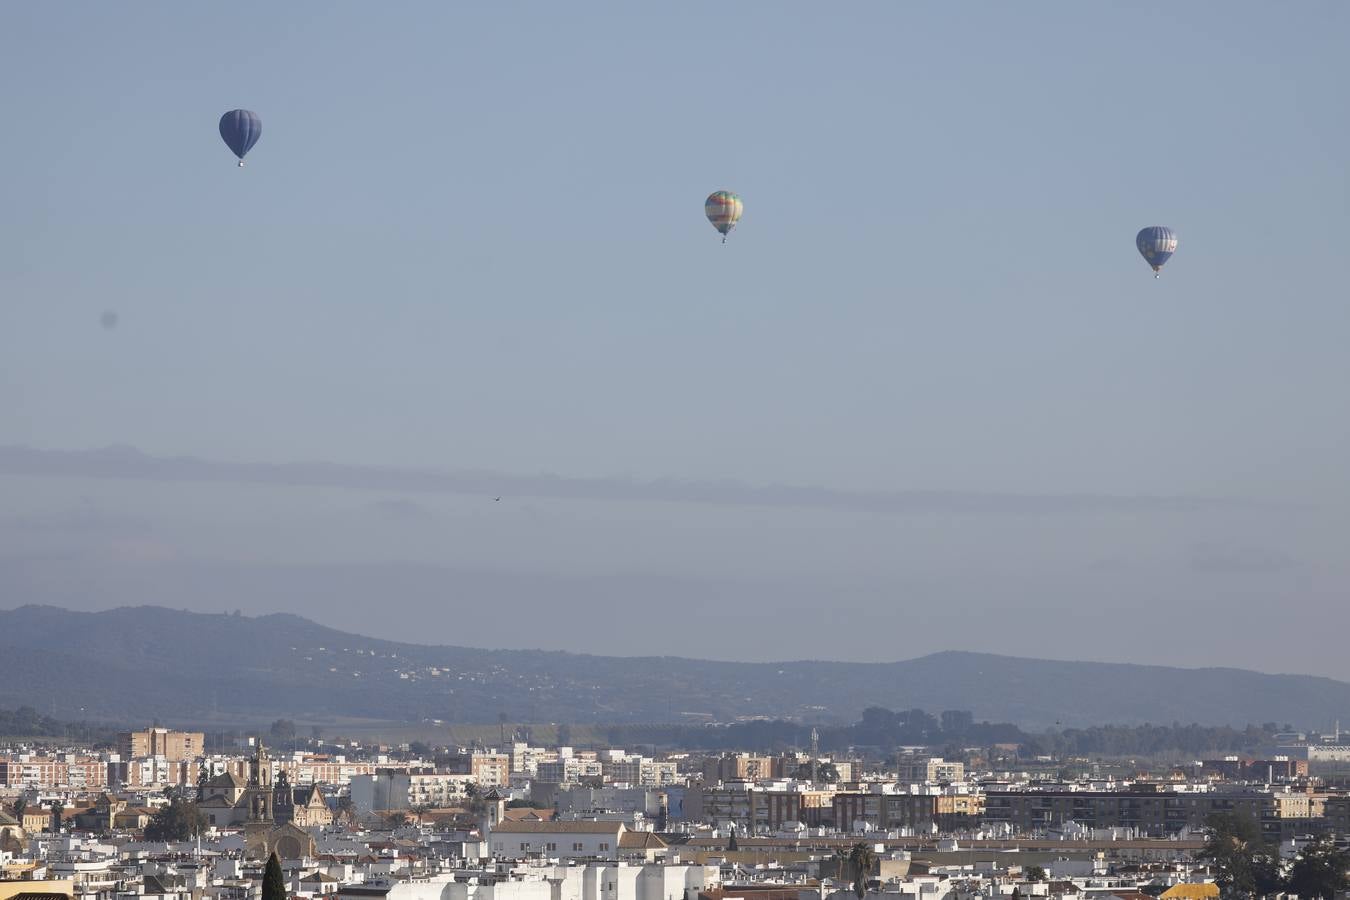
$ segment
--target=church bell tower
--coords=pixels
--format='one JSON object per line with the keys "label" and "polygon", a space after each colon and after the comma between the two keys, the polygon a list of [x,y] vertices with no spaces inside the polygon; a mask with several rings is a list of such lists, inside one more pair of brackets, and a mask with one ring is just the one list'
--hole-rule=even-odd
{"label": "church bell tower", "polygon": [[273,811],[274,798],[271,763],[265,747],[260,738],[250,768],[249,785],[245,795],[248,806],[248,823],[266,823],[270,826],[275,823]]}

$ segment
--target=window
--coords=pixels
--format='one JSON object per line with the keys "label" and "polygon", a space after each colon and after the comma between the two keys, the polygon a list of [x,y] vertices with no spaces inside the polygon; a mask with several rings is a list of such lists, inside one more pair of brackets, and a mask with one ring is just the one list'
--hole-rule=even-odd
{"label": "window", "polygon": [[574,842],[571,849],[575,852],[581,852],[584,848],[582,843],[578,842]]}
{"label": "window", "polygon": [[610,847],[609,843],[605,842],[601,842],[599,845],[599,850],[604,851],[609,851]]}
{"label": "window", "polygon": [[557,850],[557,843],[547,843],[547,849],[549,852],[553,852]]}

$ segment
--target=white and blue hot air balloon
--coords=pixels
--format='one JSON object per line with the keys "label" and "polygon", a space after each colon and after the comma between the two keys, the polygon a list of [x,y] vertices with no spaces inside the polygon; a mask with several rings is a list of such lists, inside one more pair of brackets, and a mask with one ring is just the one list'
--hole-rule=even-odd
{"label": "white and blue hot air balloon", "polygon": [[1150,226],[1141,230],[1136,237],[1136,245],[1140,253],[1155,272],[1155,278],[1159,277],[1161,268],[1176,251],[1178,244],[1177,236],[1170,228],[1162,226]]}

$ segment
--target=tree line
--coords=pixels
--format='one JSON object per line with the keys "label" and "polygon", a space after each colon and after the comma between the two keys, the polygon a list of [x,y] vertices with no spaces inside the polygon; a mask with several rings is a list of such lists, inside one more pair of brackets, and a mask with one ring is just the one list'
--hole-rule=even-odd
{"label": "tree line", "polygon": [[21,706],[14,710],[0,709],[0,737],[16,738],[23,737],[45,737],[58,738],[85,743],[112,743],[115,739],[115,730],[103,725],[85,722],[67,722],[40,714],[32,706]]}
{"label": "tree line", "polygon": [[[895,711],[874,705],[863,710],[859,720],[848,725],[815,724],[821,750],[838,753],[855,748],[871,748],[887,754],[899,746],[920,745],[956,752],[963,748],[1016,743],[1025,756],[1154,756],[1172,753],[1199,756],[1241,753],[1272,743],[1275,732],[1292,730],[1272,722],[1240,728],[1186,724],[1101,725],[1082,728],[1054,728],[1035,734],[1013,724],[976,721],[971,711],[947,710],[934,714],[919,708]],[[711,751],[736,750],[779,752],[810,747],[813,724],[781,719],[765,719],[721,725],[665,724],[628,724],[588,727],[587,732],[614,746],[652,745]],[[109,726],[83,722],[66,722],[42,715],[29,705],[13,710],[0,710],[0,737],[45,737],[112,746],[117,732]],[[272,743],[281,746],[302,739],[294,721],[278,718],[265,733]],[[233,742],[234,733],[209,735],[208,745]],[[312,726],[306,743],[313,745],[323,738],[322,728]],[[570,727],[558,727],[558,742],[570,744]],[[413,749],[433,756],[433,747],[420,743]]]}
{"label": "tree line", "polygon": [[[1283,727],[1272,723],[1238,728],[1192,724],[1101,725],[1082,728],[1054,728],[1035,734],[1013,724],[978,721],[969,710],[946,710],[935,714],[918,708],[895,711],[874,705],[863,710],[859,720],[849,725],[814,725],[821,750],[835,752],[868,747],[887,754],[902,746],[922,745],[956,752],[963,748],[1018,744],[1024,756],[1147,756],[1173,753],[1200,756],[1245,752],[1272,743],[1274,734]],[[723,725],[613,725],[602,731],[610,743],[619,747],[646,744],[701,750],[743,750],[776,752],[810,747],[812,724],[774,718]]]}
{"label": "tree line", "polygon": [[1050,731],[1032,737],[1024,743],[1023,752],[1029,755],[1076,756],[1100,755],[1109,756],[1150,756],[1180,753],[1197,756],[1239,753],[1270,744],[1279,729],[1272,723],[1238,729],[1232,727],[1174,723],[1170,725],[1147,724],[1132,726],[1108,725]]}
{"label": "tree line", "polygon": [[1225,813],[1213,815],[1208,821],[1209,838],[1198,856],[1211,866],[1222,900],[1249,900],[1281,893],[1292,893],[1301,898],[1333,898],[1349,886],[1350,854],[1324,837],[1309,843],[1291,862],[1282,859],[1278,848],[1264,840],[1256,820],[1248,815]]}

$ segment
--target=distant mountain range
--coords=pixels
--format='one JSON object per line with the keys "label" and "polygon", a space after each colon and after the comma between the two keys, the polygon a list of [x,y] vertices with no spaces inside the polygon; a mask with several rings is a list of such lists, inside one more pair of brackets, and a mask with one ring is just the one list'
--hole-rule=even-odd
{"label": "distant mountain range", "polygon": [[1051,661],[947,651],[895,663],[799,662],[765,663],[714,662],[672,657],[610,657],[539,651],[495,650],[397,643],[341,632],[289,614],[250,617],[139,607],[84,614],[48,606],[26,606],[0,613],[0,708],[27,705],[59,718],[143,723],[157,717],[166,722],[224,727],[259,724],[282,716],[299,721],[473,722],[602,723],[729,721],[746,717],[794,718],[826,722],[853,722],[865,707],[971,710],[978,720],[1009,721],[1030,729],[1070,725],[1190,722],[1213,725],[1273,722],[1313,727],[1350,718],[1350,684],[1320,677],[1263,674],[1239,669],[1189,669],[1138,665]]}

